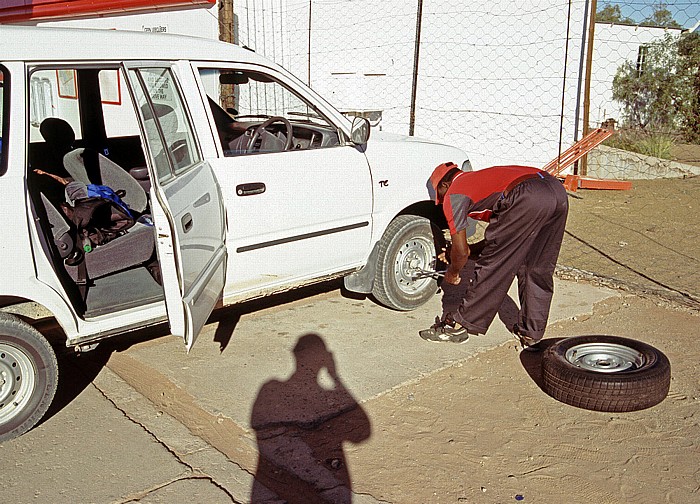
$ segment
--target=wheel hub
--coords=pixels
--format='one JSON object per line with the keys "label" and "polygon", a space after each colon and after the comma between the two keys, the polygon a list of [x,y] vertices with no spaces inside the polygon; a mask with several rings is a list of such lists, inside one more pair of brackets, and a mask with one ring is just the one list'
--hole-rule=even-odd
{"label": "wheel hub", "polygon": [[431,282],[432,278],[427,278],[415,279],[415,274],[422,270],[435,268],[435,259],[432,242],[418,238],[414,238],[404,244],[398,252],[394,266],[396,280],[399,288],[406,293],[411,294],[421,290],[427,284]]}
{"label": "wheel hub", "polygon": [[644,356],[635,349],[622,345],[610,343],[584,343],[570,348],[566,353],[565,358],[572,364],[580,368],[596,372],[605,373],[614,373],[637,369],[641,367],[645,361]]}
{"label": "wheel hub", "polygon": [[34,368],[30,359],[26,354],[16,347],[5,344],[0,344],[0,425],[11,418],[17,411],[22,409],[31,396],[31,392],[34,388],[35,378]]}

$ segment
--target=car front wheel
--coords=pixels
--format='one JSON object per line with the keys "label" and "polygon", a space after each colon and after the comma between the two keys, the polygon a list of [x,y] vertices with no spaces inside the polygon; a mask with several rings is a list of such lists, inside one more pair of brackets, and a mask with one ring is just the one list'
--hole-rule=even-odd
{"label": "car front wheel", "polygon": [[436,277],[425,276],[425,271],[434,271],[436,264],[436,250],[440,249],[443,243],[441,231],[426,218],[413,215],[401,215],[391,222],[379,243],[376,274],[372,294],[382,304],[393,309],[404,311],[412,310],[426,303],[437,291],[438,287]]}
{"label": "car front wheel", "polygon": [[0,442],[19,436],[33,427],[41,419],[48,409],[56,392],[58,376],[58,367],[55,353],[44,337],[35,329],[15,316],[5,313],[0,313]]}

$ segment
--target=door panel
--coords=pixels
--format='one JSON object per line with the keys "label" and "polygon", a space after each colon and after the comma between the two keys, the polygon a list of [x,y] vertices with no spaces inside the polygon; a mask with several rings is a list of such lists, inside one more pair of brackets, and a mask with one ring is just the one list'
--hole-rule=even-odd
{"label": "door panel", "polygon": [[[369,248],[372,198],[369,170],[364,155],[352,146],[339,146],[326,149],[290,151],[220,159],[212,162],[226,202],[230,230],[227,239],[227,247],[231,256],[228,269],[226,295],[234,293],[321,275],[354,267],[363,261]],[[264,191],[245,194],[244,188],[261,188],[264,184]]]}
{"label": "door panel", "polygon": [[172,334],[182,336],[189,351],[223,291],[226,262],[225,233],[225,216],[218,183],[210,165],[201,158],[195,137],[175,79],[171,70],[160,66],[144,64],[129,69],[129,81],[134,91],[150,154],[153,216],[158,232],[158,253],[161,266],[166,303]]}

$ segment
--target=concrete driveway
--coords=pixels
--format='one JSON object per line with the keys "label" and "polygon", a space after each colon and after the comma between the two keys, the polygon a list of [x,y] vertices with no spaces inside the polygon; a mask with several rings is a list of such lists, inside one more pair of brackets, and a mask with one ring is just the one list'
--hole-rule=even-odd
{"label": "concrete driveway", "polygon": [[[416,332],[429,325],[441,307],[438,295],[424,307],[409,313],[390,311],[369,300],[344,297],[335,283],[318,289],[217,311],[188,355],[181,341],[158,330],[105,343],[92,353],[63,359],[58,403],[44,422],[21,438],[0,445],[0,469],[3,500],[15,502],[160,502],[177,503],[212,502],[248,502],[253,495],[256,500],[275,502],[295,501],[284,492],[291,492],[303,502],[379,502],[376,498],[353,490],[344,450],[382,428],[364,413],[363,404],[408,384],[419,385],[426,377],[500,345],[513,338],[499,319],[494,322],[488,333],[460,345],[424,342]],[[569,320],[591,312],[594,304],[618,293],[583,283],[558,281],[550,321]],[[328,421],[345,414],[345,428],[330,441],[319,437]],[[515,314],[513,305],[505,305],[499,316],[507,322]]]}

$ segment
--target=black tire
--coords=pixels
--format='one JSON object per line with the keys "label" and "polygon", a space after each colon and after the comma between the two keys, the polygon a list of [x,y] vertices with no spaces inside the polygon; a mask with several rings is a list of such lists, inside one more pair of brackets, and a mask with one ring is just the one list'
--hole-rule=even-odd
{"label": "black tire", "polygon": [[670,383],[670,362],[662,352],[645,343],[630,339],[612,336],[596,336],[592,335],[567,338],[551,346],[544,352],[542,361],[543,389],[554,398],[567,404],[585,409],[608,412],[625,412],[645,409],[660,403],[668,394]]}
{"label": "black tire", "polygon": [[437,279],[429,277],[414,280],[410,277],[420,269],[427,270],[434,270],[436,265],[436,251],[442,247],[443,240],[442,232],[427,219],[413,215],[400,215],[391,222],[379,243],[376,272],[372,294],[381,304],[390,308],[402,311],[412,310],[426,303],[438,290]]}
{"label": "black tire", "polygon": [[0,443],[21,435],[36,425],[49,408],[56,391],[58,379],[58,367],[55,353],[44,337],[34,328],[13,315],[0,312]]}

